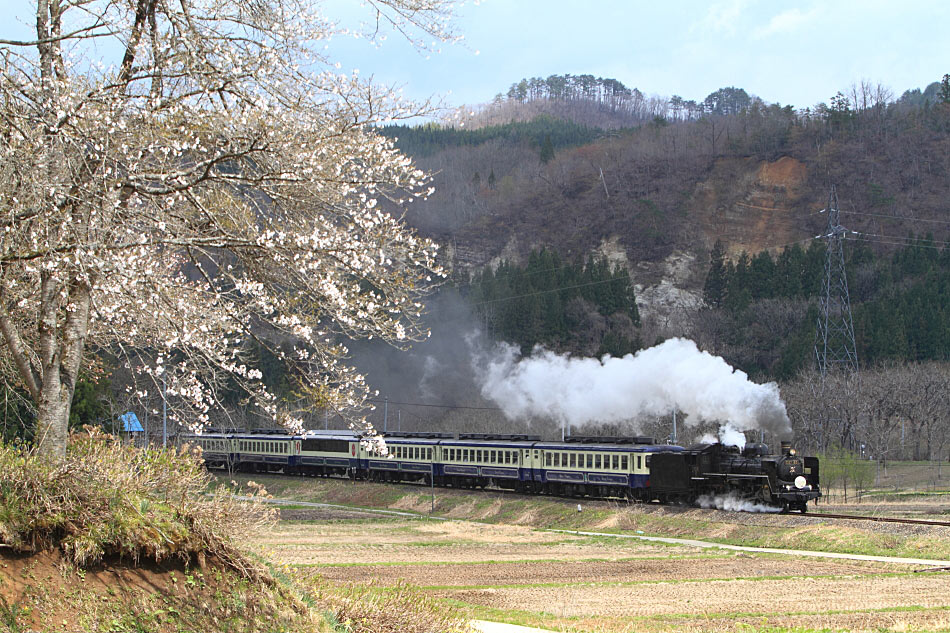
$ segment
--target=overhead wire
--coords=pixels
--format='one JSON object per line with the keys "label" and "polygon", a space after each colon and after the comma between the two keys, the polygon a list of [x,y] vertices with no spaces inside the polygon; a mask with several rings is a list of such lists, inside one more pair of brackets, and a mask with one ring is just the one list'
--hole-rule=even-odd
{"label": "overhead wire", "polygon": [[483,410],[502,411],[503,409],[499,407],[473,406],[459,405],[446,405],[426,403],[403,402],[376,398],[377,399],[368,399],[366,401],[381,404],[388,403],[389,405],[410,406],[447,409],[474,410]]}
{"label": "overhead wire", "polygon": [[[930,219],[896,216],[891,215],[841,210],[841,213],[855,215],[882,218],[904,221],[907,220],[915,222],[921,222],[945,224],[950,225],[950,220]],[[826,209],[822,209],[822,214]]]}

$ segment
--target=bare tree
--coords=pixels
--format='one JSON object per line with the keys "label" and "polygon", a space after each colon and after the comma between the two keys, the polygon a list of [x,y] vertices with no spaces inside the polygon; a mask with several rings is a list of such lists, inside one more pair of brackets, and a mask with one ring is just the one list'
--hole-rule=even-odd
{"label": "bare tree", "polygon": [[[283,409],[242,353],[252,338],[290,365],[292,377],[322,406],[355,412],[364,404],[364,380],[340,363],[346,352],[336,335],[378,337],[402,343],[421,336],[419,295],[438,272],[435,245],[416,236],[381,207],[396,209],[427,194],[426,176],[367,126],[375,122],[414,115],[418,112],[358,77],[337,75],[322,49],[336,28],[306,0],[210,0],[192,3],[155,0],[37,0],[35,40],[0,42],[0,321],[3,380],[25,385],[37,407],[37,445],[44,455],[62,456],[71,398],[89,348],[108,348],[126,359],[140,381],[132,390],[144,396],[164,385],[176,420],[198,429],[218,405],[225,375],[276,421],[299,427],[300,419]],[[407,34],[448,39],[451,8],[447,0],[371,0],[371,32],[382,26]],[[84,54],[118,50],[115,60],[89,59]],[[277,347],[273,341],[294,341],[291,347]]]}

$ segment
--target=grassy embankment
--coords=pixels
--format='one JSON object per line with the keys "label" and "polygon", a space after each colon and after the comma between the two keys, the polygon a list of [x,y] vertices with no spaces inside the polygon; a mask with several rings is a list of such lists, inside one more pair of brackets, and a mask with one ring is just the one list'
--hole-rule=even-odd
{"label": "grassy embankment", "polygon": [[[593,530],[601,532],[709,540],[726,544],[861,554],[950,560],[950,539],[923,530],[896,529],[804,519],[794,514],[785,516],[737,514],[606,501],[572,500],[435,488],[435,516],[522,525],[548,529]],[[273,496],[289,500],[328,503],[359,507],[402,510],[427,515],[431,502],[431,489],[421,486],[378,484],[331,479],[309,479],[267,475],[235,475],[232,479],[241,485],[251,481],[263,482]]]}
{"label": "grassy embankment", "polygon": [[307,578],[247,551],[241,538],[273,524],[274,510],[263,504],[234,501],[231,488],[215,485],[195,453],[136,449],[99,434],[73,436],[64,462],[50,463],[17,446],[0,445],[0,631],[97,631],[151,633],[194,631],[357,633],[400,631],[451,631],[465,628],[455,612],[407,586],[382,593],[363,588],[341,587]]}

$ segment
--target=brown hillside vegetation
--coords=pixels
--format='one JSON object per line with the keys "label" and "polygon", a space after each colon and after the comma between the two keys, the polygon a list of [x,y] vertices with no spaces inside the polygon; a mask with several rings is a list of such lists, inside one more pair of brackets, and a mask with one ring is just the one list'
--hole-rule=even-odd
{"label": "brown hillside vegetation", "polygon": [[[616,238],[630,261],[641,264],[636,281],[655,284],[652,275],[663,276],[657,264],[677,251],[691,253],[704,273],[709,248],[719,239],[734,253],[778,249],[791,242],[806,242],[822,231],[828,218],[817,211],[825,207],[830,186],[836,184],[846,227],[878,236],[899,236],[930,231],[940,241],[948,236],[945,201],[950,158],[946,150],[950,133],[950,106],[920,110],[894,105],[833,116],[795,113],[783,108],[760,105],[738,114],[685,121],[658,120],[607,133],[594,143],[558,149],[553,159],[541,162],[538,147],[497,139],[478,145],[447,148],[417,161],[435,174],[436,193],[427,201],[409,209],[406,219],[449,246],[456,266],[464,270],[481,267],[499,256],[518,258],[541,246],[552,247],[563,255],[585,255]],[[494,185],[485,182],[488,173],[494,174]],[[694,287],[701,283],[701,274],[690,282]]]}

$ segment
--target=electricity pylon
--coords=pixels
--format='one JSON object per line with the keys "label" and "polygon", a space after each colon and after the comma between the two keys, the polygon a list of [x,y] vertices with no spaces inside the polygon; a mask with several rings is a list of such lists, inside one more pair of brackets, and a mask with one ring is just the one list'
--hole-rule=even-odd
{"label": "electricity pylon", "polygon": [[841,370],[854,372],[858,371],[858,362],[842,244],[847,231],[840,225],[838,202],[835,187],[832,185],[827,209],[829,220],[827,233],[823,236],[827,241],[827,248],[823,288],[819,300],[819,313],[816,334],[815,352],[819,370],[822,378],[830,371]]}

